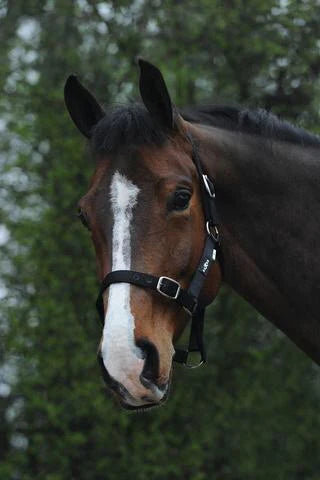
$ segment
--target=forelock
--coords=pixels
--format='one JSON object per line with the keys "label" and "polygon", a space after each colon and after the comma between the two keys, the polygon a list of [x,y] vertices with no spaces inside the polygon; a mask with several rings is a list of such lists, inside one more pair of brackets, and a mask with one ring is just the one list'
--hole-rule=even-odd
{"label": "forelock", "polygon": [[91,147],[94,153],[101,154],[112,154],[133,147],[138,147],[144,145],[159,147],[165,143],[168,137],[166,133],[151,116],[144,106],[137,104],[128,104],[130,105],[113,106],[108,109],[105,115],[92,130]]}

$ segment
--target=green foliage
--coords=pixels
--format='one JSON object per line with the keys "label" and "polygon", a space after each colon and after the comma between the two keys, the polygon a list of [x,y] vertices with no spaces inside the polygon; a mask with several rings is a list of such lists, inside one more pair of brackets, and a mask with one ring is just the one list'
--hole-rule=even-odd
{"label": "green foliage", "polygon": [[319,132],[319,2],[315,0],[256,0],[142,1],[138,2],[82,0],[75,2],[18,0],[14,2],[0,2],[1,82],[4,94],[0,100],[3,123],[0,142],[2,175],[0,220],[9,232],[11,238],[1,249],[2,277],[5,287],[1,308],[0,339],[0,479],[47,480],[151,479],[278,480],[317,480],[319,476],[319,373],[308,359],[240,299],[226,289],[222,292],[209,315],[207,330],[211,362],[201,370],[191,371],[176,369],[170,398],[166,406],[144,415],[130,415],[118,409],[103,387],[95,357],[100,332],[93,306],[97,285],[91,241],[76,220],[76,202],[85,192],[93,169],[80,136],[68,118],[63,101],[63,85],[68,73],[76,72],[104,103],[126,100],[137,95],[137,72],[133,58],[140,53],[162,68],[175,101],[178,105],[214,98],[265,106]]}

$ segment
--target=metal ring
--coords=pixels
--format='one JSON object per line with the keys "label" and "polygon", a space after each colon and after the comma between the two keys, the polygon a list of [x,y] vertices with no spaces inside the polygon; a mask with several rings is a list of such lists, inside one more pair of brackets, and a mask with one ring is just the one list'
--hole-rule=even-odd
{"label": "metal ring", "polygon": [[206,362],[203,361],[205,360],[201,360],[199,363],[194,365],[186,363],[182,364],[185,365],[183,366],[190,369],[194,369],[199,367]]}
{"label": "metal ring", "polygon": [[[211,226],[210,223],[210,221],[207,221],[206,224],[206,228],[208,235],[210,235],[217,243],[219,240],[219,233],[218,229],[216,225]],[[215,231],[213,232],[212,233],[212,228]]]}
{"label": "metal ring", "polygon": [[[204,174],[202,174],[203,181],[207,192],[211,198],[215,198],[215,194],[214,189],[212,192],[210,186],[209,182],[210,180],[208,176]],[[212,185],[212,189],[213,187],[214,188],[213,185]],[[212,184],[212,181],[211,183]]]}
{"label": "metal ring", "polygon": [[[162,295],[168,298],[175,300],[178,298],[181,288],[180,284],[177,281],[165,276],[160,276],[156,288],[157,291]],[[176,286],[176,290],[175,295],[171,295],[167,294],[161,290],[161,288],[163,280],[166,280],[172,283]]]}

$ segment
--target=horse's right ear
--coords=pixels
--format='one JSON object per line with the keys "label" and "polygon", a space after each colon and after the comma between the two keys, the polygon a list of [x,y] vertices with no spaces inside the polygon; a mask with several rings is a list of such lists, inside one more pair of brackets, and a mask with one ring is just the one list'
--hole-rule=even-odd
{"label": "horse's right ear", "polygon": [[99,121],[99,120],[105,116],[105,112],[91,93],[80,83],[75,75],[70,75],[67,80],[64,89],[64,97],[66,106],[73,121],[82,134],[88,138],[90,138],[92,134],[92,129]]}

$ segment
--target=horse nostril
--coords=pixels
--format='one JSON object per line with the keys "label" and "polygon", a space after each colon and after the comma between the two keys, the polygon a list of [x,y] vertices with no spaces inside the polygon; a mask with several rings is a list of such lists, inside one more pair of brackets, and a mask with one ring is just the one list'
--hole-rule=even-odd
{"label": "horse nostril", "polygon": [[159,355],[157,349],[153,343],[146,339],[139,339],[135,344],[142,350],[143,354],[145,360],[143,370],[140,376],[140,381],[146,388],[150,389],[151,386],[155,384],[157,379],[159,375]]}

